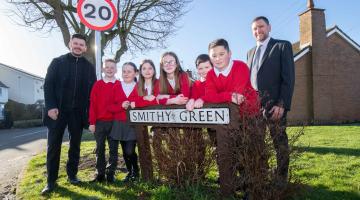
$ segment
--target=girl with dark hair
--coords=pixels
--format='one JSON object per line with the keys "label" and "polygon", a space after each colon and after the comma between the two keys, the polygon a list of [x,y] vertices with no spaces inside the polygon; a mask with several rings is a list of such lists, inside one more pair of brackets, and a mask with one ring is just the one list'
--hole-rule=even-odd
{"label": "girl with dark hair", "polygon": [[182,70],[179,60],[176,54],[172,52],[166,52],[161,56],[160,65],[160,75],[158,87],[157,85],[155,89],[155,94],[158,94],[157,98],[160,104],[165,105],[169,105],[173,104],[182,105],[186,104],[190,95],[190,81],[188,77],[187,73]]}
{"label": "girl with dark hair", "polygon": [[111,133],[110,134],[113,139],[119,140],[122,148],[123,155],[128,173],[123,182],[134,180],[139,177],[139,169],[137,161],[138,160],[137,155],[135,151],[136,145],[136,136],[134,128],[132,128],[127,120],[126,111],[133,101],[134,102],[139,98],[136,86],[136,81],[137,69],[135,64],[131,62],[125,62],[122,67],[122,77],[123,81],[115,85],[113,90],[114,94],[113,104],[109,106],[109,110],[114,114],[114,121]]}

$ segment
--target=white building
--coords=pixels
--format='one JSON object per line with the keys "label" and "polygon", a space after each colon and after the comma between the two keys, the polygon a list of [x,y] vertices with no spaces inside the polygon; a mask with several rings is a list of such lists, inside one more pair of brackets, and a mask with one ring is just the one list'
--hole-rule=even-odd
{"label": "white building", "polygon": [[4,118],[4,107],[5,105],[8,101],[8,87],[0,81],[0,120],[3,120]]}
{"label": "white building", "polygon": [[0,62],[0,79],[8,88],[8,98],[17,102],[27,104],[34,104],[36,101],[44,99],[43,84],[44,86],[44,78],[38,76],[24,71],[10,66],[5,65]]}

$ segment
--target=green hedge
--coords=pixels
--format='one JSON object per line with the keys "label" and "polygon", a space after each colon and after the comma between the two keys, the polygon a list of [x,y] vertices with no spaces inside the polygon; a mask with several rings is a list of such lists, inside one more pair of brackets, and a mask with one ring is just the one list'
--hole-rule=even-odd
{"label": "green hedge", "polygon": [[13,127],[16,128],[25,128],[34,127],[43,126],[42,119],[35,119],[31,120],[26,120],[14,121],[14,123]]}
{"label": "green hedge", "polygon": [[9,99],[9,100],[5,105],[5,109],[6,111],[11,113],[11,117],[14,121],[23,120],[27,120],[38,119],[42,118],[42,109],[43,105],[39,104],[25,104],[19,103],[15,101]]}

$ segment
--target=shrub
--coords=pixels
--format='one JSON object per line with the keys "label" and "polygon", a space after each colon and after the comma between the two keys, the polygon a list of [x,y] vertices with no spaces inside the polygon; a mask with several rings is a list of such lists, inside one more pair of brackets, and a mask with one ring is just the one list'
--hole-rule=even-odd
{"label": "shrub", "polygon": [[5,105],[5,110],[9,112],[11,112],[11,116],[14,121],[22,120],[41,119],[42,117],[42,108],[43,106],[39,104],[28,104],[28,105],[16,102],[17,101],[9,100]]}
{"label": "shrub", "polygon": [[43,125],[42,120],[43,119],[34,119],[32,120],[25,120],[15,121],[14,124],[14,128],[23,128],[36,127],[41,126]]}

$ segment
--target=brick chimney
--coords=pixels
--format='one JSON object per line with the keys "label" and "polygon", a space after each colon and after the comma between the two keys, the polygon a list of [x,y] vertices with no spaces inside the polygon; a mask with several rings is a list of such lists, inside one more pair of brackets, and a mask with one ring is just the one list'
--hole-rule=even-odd
{"label": "brick chimney", "polygon": [[311,64],[312,72],[313,98],[313,120],[318,121],[325,122],[329,120],[328,118],[332,116],[331,83],[331,78],[332,72],[329,68],[328,61],[326,30],[325,16],[324,9],[315,8],[313,0],[307,0],[307,10],[299,15],[300,19],[300,48],[310,45],[311,49],[311,55],[312,59]]}
{"label": "brick chimney", "polygon": [[326,29],[325,18],[324,9],[322,9],[314,8],[314,4],[313,0],[308,0],[307,5],[307,10],[299,15],[300,17],[300,46],[303,47],[310,43],[311,46],[316,45],[321,45],[325,42],[326,34]]}

